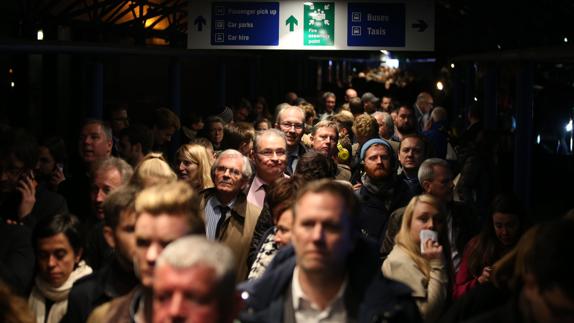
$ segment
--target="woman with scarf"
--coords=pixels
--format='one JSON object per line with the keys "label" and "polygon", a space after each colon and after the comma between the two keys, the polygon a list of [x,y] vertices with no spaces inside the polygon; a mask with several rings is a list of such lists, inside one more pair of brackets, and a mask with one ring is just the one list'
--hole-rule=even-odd
{"label": "woman with scarf", "polygon": [[37,270],[34,287],[28,299],[28,304],[35,316],[37,323],[55,323],[60,322],[67,310],[68,295],[75,281],[91,273],[92,269],[81,260],[82,252],[81,235],[79,231],[79,221],[75,216],[66,214],[58,214],[41,219],[35,228],[33,235],[33,240],[37,261]]}

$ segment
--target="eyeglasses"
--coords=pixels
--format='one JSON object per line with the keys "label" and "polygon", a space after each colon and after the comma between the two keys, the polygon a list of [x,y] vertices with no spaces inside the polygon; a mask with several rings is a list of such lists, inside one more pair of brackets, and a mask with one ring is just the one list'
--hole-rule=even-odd
{"label": "eyeglasses", "polygon": [[242,172],[237,169],[233,168],[228,168],[224,166],[218,166],[215,168],[215,172],[218,174],[225,174],[228,170],[230,174],[235,177],[239,177],[242,176]]}
{"label": "eyeglasses", "polygon": [[270,158],[274,156],[272,155],[276,155],[278,157],[282,157],[286,155],[286,150],[282,149],[273,150],[271,149],[265,149],[261,151],[259,151],[256,153],[265,157]]}
{"label": "eyeglasses", "polygon": [[281,122],[280,125],[281,128],[288,129],[294,128],[298,130],[303,129],[303,126],[305,126],[301,123],[295,123],[285,122]]}

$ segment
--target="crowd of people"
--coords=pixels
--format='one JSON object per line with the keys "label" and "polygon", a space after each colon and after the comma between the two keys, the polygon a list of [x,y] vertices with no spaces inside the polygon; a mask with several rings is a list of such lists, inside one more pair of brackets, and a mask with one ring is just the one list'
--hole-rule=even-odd
{"label": "crowd of people", "polygon": [[[152,125],[130,124],[126,105],[111,109],[109,120],[85,119],[76,143],[67,143],[60,137],[36,138],[22,129],[0,126],[1,179],[0,184],[0,321],[5,322],[355,322],[574,322],[574,264],[566,254],[573,253],[574,212],[544,224],[530,225],[523,203],[511,192],[497,190],[493,182],[494,167],[477,105],[468,108],[467,130],[455,137],[449,129],[447,108],[435,107],[432,95],[424,91],[407,104],[348,88],[340,103],[334,93],[325,92],[315,106],[291,91],[272,111],[262,96],[253,102],[247,100],[204,118],[197,114],[182,119],[166,107],[155,110]],[[182,145],[170,154],[170,143],[175,136]]]}

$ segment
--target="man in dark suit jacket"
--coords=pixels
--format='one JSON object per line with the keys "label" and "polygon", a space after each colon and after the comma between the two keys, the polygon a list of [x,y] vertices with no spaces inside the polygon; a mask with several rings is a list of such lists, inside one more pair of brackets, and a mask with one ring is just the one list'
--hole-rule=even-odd
{"label": "man in dark suit jacket", "polygon": [[19,225],[6,224],[4,219],[0,218],[0,279],[10,286],[12,291],[22,296],[27,296],[32,286],[34,274],[34,266],[35,260],[34,253],[31,241],[31,232],[27,227]]}

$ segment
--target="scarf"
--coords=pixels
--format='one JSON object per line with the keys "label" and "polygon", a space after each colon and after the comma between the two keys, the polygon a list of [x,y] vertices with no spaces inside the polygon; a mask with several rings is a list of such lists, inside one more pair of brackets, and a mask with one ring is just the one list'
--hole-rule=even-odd
{"label": "scarf", "polygon": [[369,176],[368,177],[366,173],[361,176],[361,181],[366,190],[372,194],[377,196],[383,200],[386,208],[389,209],[393,201],[394,187],[393,182],[394,184],[394,178],[387,181],[377,182],[371,180]]}
{"label": "scarf", "polygon": [[[37,323],[55,323],[60,322],[67,310],[68,296],[75,281],[92,273],[92,269],[82,260],[63,285],[58,287],[54,287],[36,275],[35,281],[35,285],[28,300],[28,305],[29,307],[35,315]],[[45,320],[46,316],[46,298],[54,302],[49,311],[47,320]]]}

